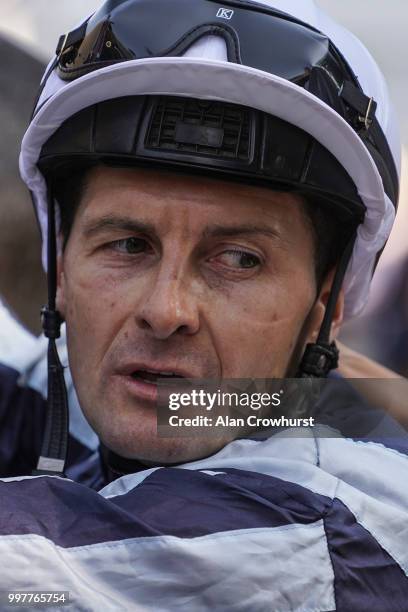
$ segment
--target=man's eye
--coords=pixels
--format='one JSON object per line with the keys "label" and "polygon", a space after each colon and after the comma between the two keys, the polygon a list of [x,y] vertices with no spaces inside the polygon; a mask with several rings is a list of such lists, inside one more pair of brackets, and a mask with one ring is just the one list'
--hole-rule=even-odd
{"label": "man's eye", "polygon": [[127,254],[131,255],[138,254],[144,252],[148,249],[148,243],[144,239],[133,237],[132,237],[112,242],[110,246],[117,251]]}
{"label": "man's eye", "polygon": [[217,258],[218,261],[227,266],[235,268],[254,268],[260,264],[260,260],[257,256],[245,251],[237,250],[228,250],[220,254]]}

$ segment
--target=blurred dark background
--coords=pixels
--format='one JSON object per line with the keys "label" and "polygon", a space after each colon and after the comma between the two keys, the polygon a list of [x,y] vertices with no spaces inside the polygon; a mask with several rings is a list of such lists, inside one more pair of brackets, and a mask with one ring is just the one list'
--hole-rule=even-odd
{"label": "blurred dark background", "polygon": [[39,332],[39,308],[45,298],[45,284],[40,259],[40,245],[39,234],[29,195],[19,176],[17,164],[21,139],[27,126],[36,93],[44,68],[43,62],[13,44],[4,38],[0,38],[0,114],[1,137],[0,144],[0,294],[3,301],[18,317],[22,324],[34,332]]}

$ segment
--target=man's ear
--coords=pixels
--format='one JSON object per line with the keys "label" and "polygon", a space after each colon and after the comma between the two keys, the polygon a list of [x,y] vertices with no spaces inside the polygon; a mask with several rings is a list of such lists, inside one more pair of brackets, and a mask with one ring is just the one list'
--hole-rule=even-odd
{"label": "man's ear", "polygon": [[[335,273],[335,269],[332,269],[326,277],[323,283],[312,311],[309,328],[311,336],[309,341],[314,342],[316,341],[322,323],[333,282]],[[330,342],[334,341],[338,336],[343,319],[344,311],[344,289],[342,288],[338,296],[331,325]]]}
{"label": "man's ear", "polygon": [[66,284],[64,270],[64,259],[62,254],[59,254],[57,258],[57,282],[56,305],[57,309],[63,318],[65,318],[66,306]]}

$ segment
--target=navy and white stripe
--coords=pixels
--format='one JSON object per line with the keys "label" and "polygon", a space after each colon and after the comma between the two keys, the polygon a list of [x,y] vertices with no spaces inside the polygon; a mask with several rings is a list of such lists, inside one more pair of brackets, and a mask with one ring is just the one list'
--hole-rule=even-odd
{"label": "navy and white stripe", "polygon": [[[0,482],[0,554],[9,561],[0,581],[15,588],[33,588],[50,579],[55,588],[69,589],[75,600],[72,610],[237,610],[316,611],[339,610],[404,611],[408,600],[407,555],[408,496],[401,484],[408,475],[408,458],[393,450],[344,439],[319,440],[320,453],[314,439],[276,437],[262,442],[243,440],[234,442],[212,457],[177,468],[161,468],[122,477],[98,493],[68,480],[44,477]],[[390,497],[392,486],[383,480],[384,471],[394,475],[396,492]],[[360,476],[353,468],[360,461]]]}

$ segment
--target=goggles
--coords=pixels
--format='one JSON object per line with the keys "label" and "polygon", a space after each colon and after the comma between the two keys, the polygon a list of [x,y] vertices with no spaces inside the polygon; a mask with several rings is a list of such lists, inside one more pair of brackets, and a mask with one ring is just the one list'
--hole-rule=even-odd
{"label": "goggles", "polygon": [[225,41],[229,62],[238,63],[270,73],[303,87],[331,107],[357,132],[372,155],[382,178],[385,191],[395,206],[398,199],[398,174],[387,142],[375,116],[376,102],[363,93],[354,74],[337,49],[325,35],[284,13],[264,6],[239,0],[227,0],[221,8],[217,0],[108,0],[90,19],[77,29],[60,38],[57,49],[57,57],[53,66],[62,80],[71,81],[106,66],[135,59],[183,55],[193,43],[205,36],[217,35]]}
{"label": "goggles", "polygon": [[346,79],[354,79],[350,70],[326,36],[280,12],[251,3],[227,1],[221,9],[217,0],[137,0],[130,2],[122,0],[109,0],[84,25],[61,39],[57,49],[59,77],[70,80],[103,66],[122,61],[152,57],[182,55],[194,41],[206,35],[218,35],[226,41],[229,62],[240,63],[273,74],[302,85],[307,84],[313,66],[321,66],[339,88]]}

